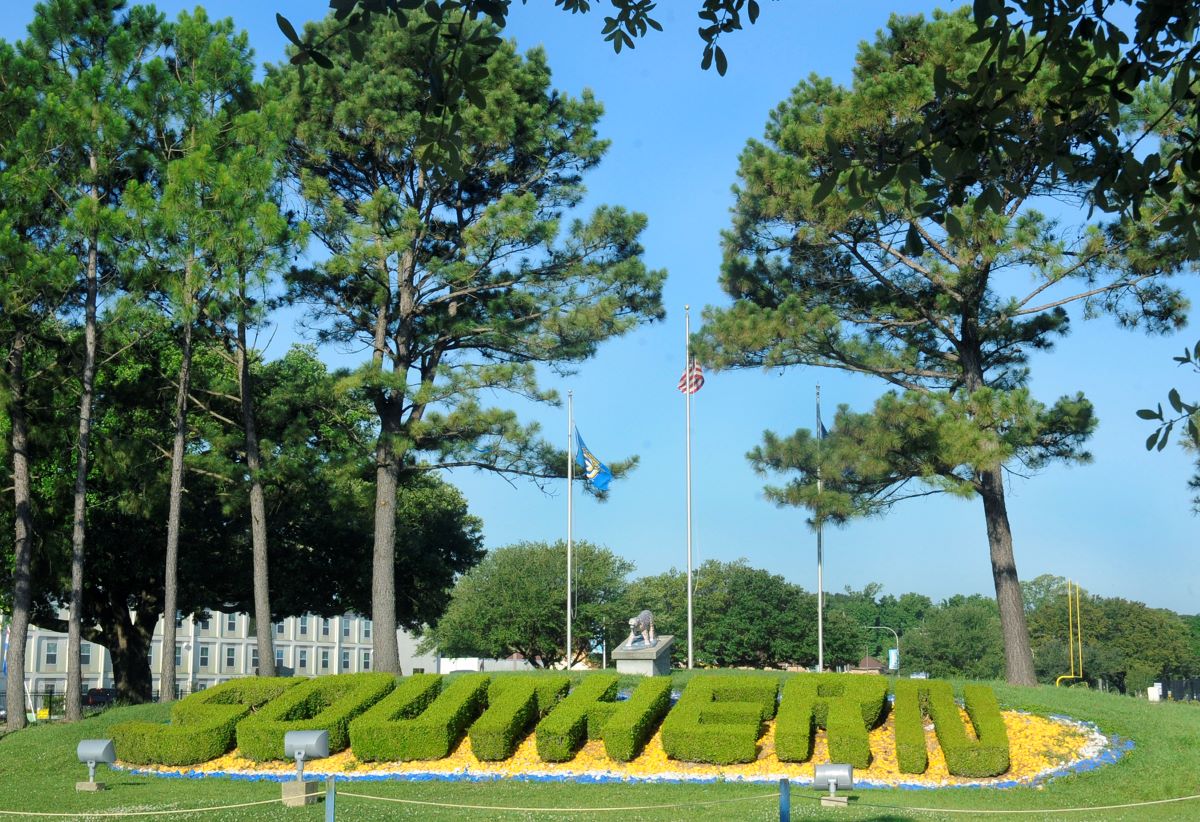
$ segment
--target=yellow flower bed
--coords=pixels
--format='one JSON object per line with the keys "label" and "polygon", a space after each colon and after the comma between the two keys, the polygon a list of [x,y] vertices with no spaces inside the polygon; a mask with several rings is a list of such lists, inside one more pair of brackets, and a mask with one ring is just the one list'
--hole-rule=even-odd
{"label": "yellow flower bed", "polygon": [[[724,766],[679,762],[667,758],[657,733],[637,759],[628,763],[615,762],[606,757],[602,741],[588,742],[572,762],[546,763],[538,758],[532,733],[519,747],[514,756],[503,762],[481,762],[473,756],[469,739],[465,739],[449,757],[436,761],[400,763],[360,763],[349,750],[307,764],[306,772],[313,775],[342,775],[350,777],[417,776],[485,778],[522,777],[700,780],[709,779],[772,781],[785,777],[803,782],[812,778],[814,764],[829,762],[824,731],[817,732],[812,760],[803,764],[780,762],[775,755],[773,721],[759,743],[759,756],[754,763]],[[1009,772],[993,779],[968,779],[950,775],[930,723],[925,726],[929,765],[925,775],[901,774],[896,763],[892,717],[869,734],[873,760],[870,768],[856,770],[855,780],[880,785],[912,785],[945,786],[982,784],[1025,783],[1056,769],[1097,753],[1106,744],[1103,735],[1071,722],[1015,712],[1003,712],[1010,741],[1011,765]],[[260,763],[240,757],[236,751],[193,768],[148,767],[139,771],[165,774],[285,776],[294,772],[293,762]]]}

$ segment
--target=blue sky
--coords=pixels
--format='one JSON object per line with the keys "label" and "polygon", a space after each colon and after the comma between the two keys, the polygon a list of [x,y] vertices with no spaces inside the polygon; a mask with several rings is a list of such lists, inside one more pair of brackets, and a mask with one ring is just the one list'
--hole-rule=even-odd
{"label": "blue sky", "polygon": [[[799,80],[814,72],[848,83],[856,46],[885,24],[889,13],[929,12],[936,4],[909,0],[767,3],[757,25],[724,41],[731,65],[725,78],[701,70],[693,2],[660,2],[659,18],[666,29],[618,56],[600,39],[601,15],[570,16],[546,0],[515,3],[508,31],[522,49],[544,46],[558,88],[573,94],[590,87],[607,108],[600,132],[613,143],[605,162],[589,176],[584,211],[607,202],[647,213],[646,262],[670,272],[665,291],[666,320],[607,344],[570,379],[549,378],[546,386],[575,393],[576,421],[591,450],[603,460],[640,454],[640,469],[614,486],[608,503],[576,498],[575,536],[602,544],[635,562],[640,575],[685,567],[683,398],[674,388],[684,365],[683,306],[691,303],[694,326],[702,306],[728,303],[717,284],[721,230],[727,227],[739,153],[748,138],[760,136],[768,113]],[[1074,578],[1093,593],[1129,598],[1187,613],[1200,612],[1200,520],[1190,514],[1187,480],[1194,467],[1175,447],[1149,455],[1142,445],[1151,428],[1133,415],[1136,409],[1161,401],[1173,385],[1192,397],[1200,395],[1200,381],[1170,360],[1200,335],[1195,325],[1168,339],[1119,330],[1109,318],[1085,321],[1076,315],[1073,333],[1051,353],[1034,355],[1032,389],[1044,402],[1080,389],[1095,403],[1101,426],[1091,442],[1092,465],[1050,468],[1029,479],[1011,478],[1007,489],[1018,569],[1023,580],[1046,572]],[[741,558],[815,589],[815,540],[800,511],[768,504],[744,456],[767,428],[781,433],[812,426],[814,386],[820,382],[827,421],[839,402],[864,411],[883,390],[880,382],[826,370],[795,370],[710,374],[694,405],[694,560]],[[981,503],[934,497],[904,503],[887,516],[826,532],[826,590],[881,582],[889,593],[918,591],[940,599],[955,593],[993,593]],[[546,495],[530,485],[468,471],[449,476],[467,495],[474,513],[483,518],[489,548],[521,540],[555,540],[566,535],[565,488]],[[204,4],[212,17],[231,17],[247,31],[261,61],[278,61],[286,44],[272,18],[280,10],[296,24],[325,15],[326,0],[215,0]],[[499,397],[566,443],[566,409],[536,407]],[[10,0],[0,24],[0,38],[21,38],[35,4]],[[291,317],[281,316],[268,353],[276,357],[300,337]],[[360,356],[328,349],[330,365],[354,365]],[[1200,306],[1200,277],[1185,278],[1191,302]],[[156,5],[172,16],[193,3],[162,2]]]}

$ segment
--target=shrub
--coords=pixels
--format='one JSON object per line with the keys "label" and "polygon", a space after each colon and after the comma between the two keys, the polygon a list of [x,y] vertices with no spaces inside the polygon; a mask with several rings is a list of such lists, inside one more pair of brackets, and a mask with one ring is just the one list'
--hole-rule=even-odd
{"label": "shrub", "polygon": [[[435,760],[447,757],[461,739],[466,729],[482,710],[485,704],[489,677],[481,674],[469,674],[455,679],[446,686],[444,678],[433,675],[415,675],[408,680],[421,679],[425,684],[410,685],[407,695],[402,694],[406,684],[402,682],[393,693],[352,722],[350,726],[351,748],[360,761],[392,761]],[[431,679],[434,687],[427,687]]]}
{"label": "shrub", "polygon": [[573,758],[588,736],[596,739],[604,723],[617,707],[613,701],[617,692],[618,675],[608,674],[595,674],[584,679],[576,688],[539,722],[535,729],[536,745],[539,757],[545,762],[565,762]]}
{"label": "shrub", "polygon": [[917,774],[925,773],[928,767],[928,756],[925,737],[921,693],[918,680],[900,680],[895,683],[894,691],[895,697],[893,707],[895,746],[899,770],[904,773]]}
{"label": "shrub", "polygon": [[757,755],[757,740],[761,734],[763,722],[775,714],[778,680],[761,677],[719,676],[700,676],[692,679],[662,725],[662,743],[667,755],[677,760],[721,764],[753,761]]}
{"label": "shrub", "polygon": [[1009,740],[994,692],[987,686],[969,685],[964,688],[965,706],[977,736],[976,740],[969,739],[949,682],[931,681],[918,686],[918,697],[923,696],[950,774],[977,778],[1000,775],[1009,769]]}
{"label": "shrub", "polygon": [[882,718],[888,683],[881,677],[853,676],[841,674],[800,674],[786,679],[776,725],[776,753],[781,761],[804,762],[811,757],[815,727],[826,729],[831,761],[848,763],[859,768],[869,767],[871,757],[867,730],[876,726]]}
{"label": "shrub", "polygon": [[349,743],[348,727],[351,721],[390,692],[396,685],[396,678],[391,674],[380,672],[323,676],[305,681],[268,704],[256,714],[242,720],[237,726],[237,742],[242,756],[257,760],[283,759],[283,740],[286,732],[296,730],[327,730],[330,754],[345,749]]}
{"label": "shrub", "polygon": [[468,731],[474,755],[482,761],[499,761],[510,757],[536,717],[548,712],[567,690],[570,680],[565,676],[513,676],[494,679],[489,688],[488,698],[489,706]]}
{"label": "shrub", "polygon": [[[601,732],[607,755],[615,761],[630,762],[640,754],[670,707],[671,677],[652,677],[641,680],[628,700],[617,704]],[[591,728],[591,715],[589,715],[589,737],[595,738]]]}
{"label": "shrub", "polygon": [[208,761],[226,753],[233,747],[237,723],[250,712],[280,695],[301,681],[289,678],[266,678],[250,677],[232,680],[207,690],[195,693],[177,702],[172,708],[172,724],[163,724],[140,721],[117,724],[111,731],[115,749],[121,760],[135,764],[190,765]]}

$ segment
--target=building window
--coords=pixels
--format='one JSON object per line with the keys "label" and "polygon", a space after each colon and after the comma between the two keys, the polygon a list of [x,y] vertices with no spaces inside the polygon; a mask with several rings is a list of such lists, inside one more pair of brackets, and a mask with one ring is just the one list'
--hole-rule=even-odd
{"label": "building window", "polygon": [[201,691],[206,690],[208,686],[206,682],[200,680],[197,684],[197,691]]}
{"label": "building window", "polygon": [[424,674],[426,670],[422,667],[415,667],[411,670],[413,674]]}
{"label": "building window", "polygon": [[175,665],[178,669],[182,664],[182,646],[180,643],[176,643],[175,648]]}
{"label": "building window", "polygon": [[250,650],[250,670],[256,673],[259,666],[259,659],[257,647],[252,647]]}
{"label": "building window", "polygon": [[233,670],[236,666],[236,647],[232,645],[227,645],[225,648],[225,666],[227,670]]}
{"label": "building window", "polygon": [[275,624],[275,631],[278,636],[283,636],[285,632],[285,624],[282,620]]}
{"label": "building window", "polygon": [[371,652],[364,650],[362,653],[362,662],[361,671],[371,671]]}
{"label": "building window", "polygon": [[275,651],[275,664],[277,669],[283,667],[284,661],[284,650],[281,648],[276,648]]}
{"label": "building window", "polygon": [[298,618],[299,634],[302,635],[307,635],[308,631],[308,619],[307,615],[303,615]]}
{"label": "building window", "polygon": [[320,653],[320,666],[322,670],[329,670],[329,650],[323,648]]}
{"label": "building window", "polygon": [[368,619],[364,619],[362,622],[362,634],[364,640],[371,639],[372,635],[372,621]]}
{"label": "building window", "polygon": [[351,626],[349,617],[342,617],[341,622],[342,634],[343,638],[348,638],[351,636],[350,629]]}
{"label": "building window", "polygon": [[226,630],[231,633],[237,632],[237,614],[228,614],[226,618]]}
{"label": "building window", "polygon": [[210,662],[210,645],[200,645],[199,650],[199,667],[202,669],[208,669]]}
{"label": "building window", "polygon": [[175,698],[180,699],[184,696],[184,692],[182,683],[176,683],[175,688]]}
{"label": "building window", "polygon": [[57,664],[58,648],[58,643],[55,641],[48,641],[45,646],[45,664],[48,666]]}
{"label": "building window", "polygon": [[199,621],[199,628],[205,631],[209,630],[210,626],[210,619],[206,617]]}
{"label": "building window", "polygon": [[331,620],[325,617],[322,621],[322,626],[321,630],[322,636],[329,636],[331,631]]}
{"label": "building window", "polygon": [[81,642],[80,649],[80,662],[81,666],[91,665],[91,643],[87,642]]}
{"label": "building window", "polygon": [[341,657],[340,664],[341,662],[340,672],[350,672],[350,651],[344,649],[341,653]]}
{"label": "building window", "polygon": [[308,665],[308,654],[306,649],[299,649],[298,654],[297,668],[300,672],[306,670]]}
{"label": "building window", "polygon": [[183,617],[182,612],[176,610],[175,619],[175,623],[177,628],[182,626],[182,621]]}

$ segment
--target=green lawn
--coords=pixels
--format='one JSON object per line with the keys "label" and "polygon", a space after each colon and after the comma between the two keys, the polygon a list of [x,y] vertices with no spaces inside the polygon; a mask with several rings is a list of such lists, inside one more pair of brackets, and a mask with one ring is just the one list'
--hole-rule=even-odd
{"label": "green lawn", "polygon": [[[849,812],[820,809],[814,791],[794,787],[792,816],[856,819],[971,819],[971,814],[930,813],[907,810],[916,807],[966,810],[1033,809],[1046,811],[1010,817],[1020,819],[1062,819],[1061,809],[1137,802],[1200,794],[1200,706],[1185,704],[1149,704],[1143,700],[1076,689],[1023,689],[995,685],[1003,706],[1041,713],[1060,713],[1097,722],[1104,731],[1133,739],[1138,746],[1118,763],[1092,772],[1060,778],[1039,789],[951,789],[939,791],[862,790],[852,792]],[[565,783],[433,783],[365,782],[339,784],[345,791],[423,802],[514,808],[597,808],[605,812],[571,814],[476,810],[377,802],[341,796],[338,817],[357,820],[424,819],[552,819],[565,818],[639,820],[777,820],[778,804],[772,786],[739,784],[681,785],[577,785]],[[192,808],[277,799],[281,788],[275,783],[209,779],[187,780],[138,777],[98,767],[98,775],[111,789],[99,794],[75,793],[74,782],[86,778],[86,767],[75,763],[74,750],[78,739],[104,736],[108,725],[131,718],[166,720],[167,706],[153,705],[114,709],[76,725],[42,724],[0,739],[0,811],[75,813],[79,819],[98,818],[87,814]],[[1070,815],[1081,820],[1172,820],[1200,816],[1200,799],[1189,802]],[[216,820],[323,820],[323,805],[288,810],[274,804],[173,818]],[[635,811],[621,808],[682,804],[694,806]]]}

